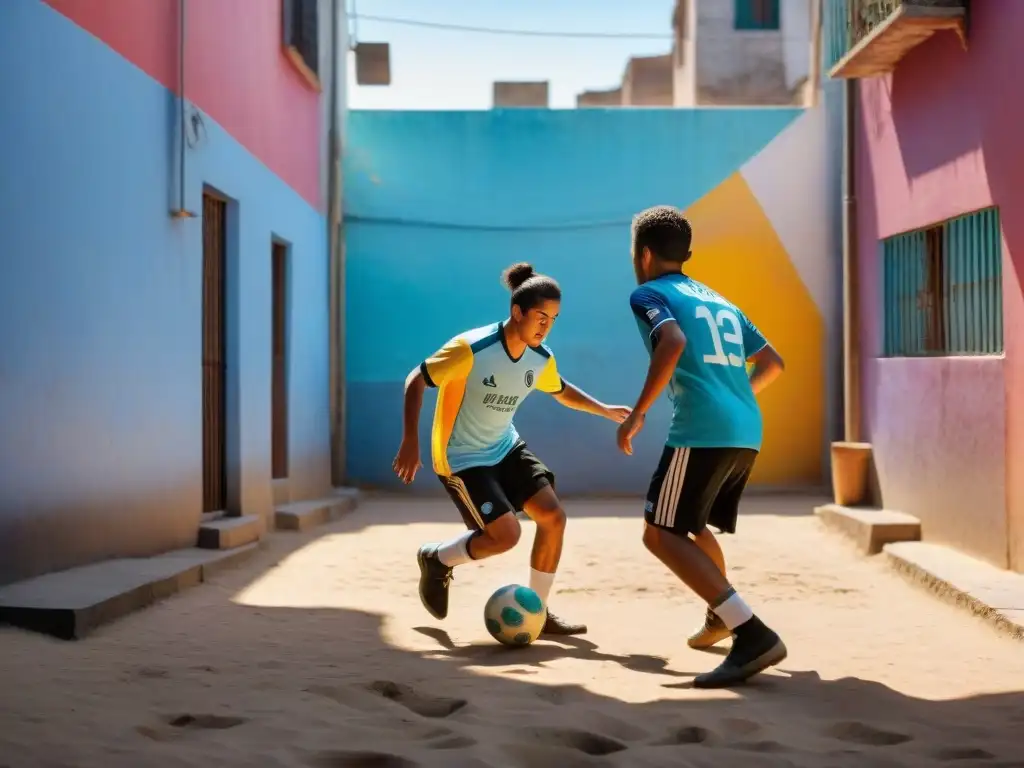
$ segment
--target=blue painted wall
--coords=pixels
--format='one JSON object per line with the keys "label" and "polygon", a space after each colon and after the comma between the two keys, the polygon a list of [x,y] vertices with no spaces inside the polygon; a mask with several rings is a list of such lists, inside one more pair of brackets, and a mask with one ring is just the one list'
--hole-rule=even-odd
{"label": "blue painted wall", "polygon": [[[726,180],[801,113],[796,109],[651,110],[516,110],[477,112],[350,112],[346,164],[348,463],[351,482],[400,488],[390,468],[401,434],[402,383],[408,371],[455,333],[507,317],[509,296],[498,280],[502,268],[524,259],[561,281],[565,294],[561,316],[549,339],[564,376],[602,400],[632,404],[642,383],[648,361],[627,303],[635,283],[629,258],[631,216],[653,204],[690,205]],[[543,394],[533,394],[515,419],[521,434],[558,475],[559,489],[569,493],[639,493],[645,489],[664,440],[669,414],[667,400],[654,409],[631,458],[616,451],[613,423],[565,409]],[[434,398],[428,394],[420,427],[425,469],[413,486],[435,491],[440,485],[429,470],[428,433]]]}
{"label": "blue painted wall", "polygon": [[[0,126],[0,226],[3,236],[3,277],[0,281],[0,582],[115,555],[144,555],[194,543],[201,511],[201,219],[175,221],[168,216],[176,195],[176,103],[171,93],[102,43],[42,3],[19,0],[0,4],[0,90],[7,105]],[[322,216],[206,116],[204,133],[188,155],[186,199],[188,209],[201,213],[204,183],[232,198],[229,257],[229,428],[233,502],[241,512],[266,515],[271,511],[270,459],[271,239],[275,235],[291,243],[289,362],[292,491],[306,496],[329,487],[326,233]]]}

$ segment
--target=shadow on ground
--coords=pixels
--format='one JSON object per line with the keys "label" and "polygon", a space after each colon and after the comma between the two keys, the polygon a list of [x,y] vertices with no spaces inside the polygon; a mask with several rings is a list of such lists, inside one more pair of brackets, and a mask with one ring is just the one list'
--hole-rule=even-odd
{"label": "shadow on ground", "polygon": [[[5,713],[0,725],[0,763],[11,768],[208,765],[223,768],[246,766],[501,768],[575,768],[579,766],[808,766],[957,766],[1024,767],[1020,736],[1024,723],[1024,693],[985,695],[946,702],[910,698],[879,683],[856,679],[824,680],[811,671],[766,676],[733,692],[688,691],[695,670],[674,669],[665,659],[641,654],[608,654],[591,638],[572,638],[512,650],[489,644],[456,645],[441,626],[416,626],[429,647],[414,652],[391,645],[385,615],[349,609],[261,607],[236,603],[238,592],[315,536],[274,540],[253,564],[108,627],[80,643],[62,643],[9,629],[0,630],[0,677],[5,683]],[[580,685],[561,684],[545,664],[568,657],[577,669],[593,663],[595,676],[610,662],[640,674],[660,676],[663,700],[628,702],[595,693]],[[822,641],[844,642],[822,627]],[[343,534],[348,523],[341,521],[326,533]],[[425,522],[421,503],[414,521]]]}

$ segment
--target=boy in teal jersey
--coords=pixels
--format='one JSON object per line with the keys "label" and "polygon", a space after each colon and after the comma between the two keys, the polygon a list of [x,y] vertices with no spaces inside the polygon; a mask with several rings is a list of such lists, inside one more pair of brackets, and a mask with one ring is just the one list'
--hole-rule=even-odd
{"label": "boy in teal jersey", "polygon": [[[524,511],[537,525],[531,558],[530,587],[538,593],[546,608],[560,557],[566,518],[554,489],[554,474],[529,450],[513,425],[513,415],[534,389],[551,394],[560,404],[621,423],[631,411],[628,407],[604,405],[561,378],[552,352],[543,343],[560,311],[561,289],[552,278],[535,273],[530,264],[515,264],[502,275],[512,294],[509,318],[456,336],[409,374],[405,390],[403,438],[392,468],[405,483],[411,483],[420,465],[418,426],[425,386],[438,388],[431,442],[433,468],[461,514],[469,531],[445,543],[424,545],[418,552],[421,602],[430,614],[439,620],[447,616],[449,586],[455,567],[504,552],[515,546],[520,538],[519,511]],[[586,633],[586,625],[570,624],[548,611],[543,634],[568,635]]]}
{"label": "boy in teal jersey", "polygon": [[[735,533],[739,502],[762,443],[762,417],[755,396],[784,370],[782,360],[758,329],[737,306],[703,284],[683,274],[683,265],[689,260],[692,235],[689,222],[675,208],[660,206],[642,211],[633,221],[632,259],[639,287],[632,292],[629,303],[651,358],[646,381],[632,413],[618,429],[618,445],[627,455],[632,453],[631,439],[642,428],[644,416],[663,390],[668,389],[674,408],[666,445],[646,496],[644,542],[647,548],[708,604],[704,625],[688,639],[692,648],[708,648],[730,636],[734,638],[729,654],[714,671],[695,677],[695,687],[728,687],[784,660],[787,650],[779,636],[761,622],[726,580],[724,557],[708,523],[724,533]],[[747,362],[754,364],[748,375]]]}

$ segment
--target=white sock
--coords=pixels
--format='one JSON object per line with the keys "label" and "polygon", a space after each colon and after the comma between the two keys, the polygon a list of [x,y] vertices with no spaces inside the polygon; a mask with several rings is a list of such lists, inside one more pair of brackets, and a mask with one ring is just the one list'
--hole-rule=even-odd
{"label": "white sock", "polygon": [[719,617],[730,631],[750,620],[753,616],[752,610],[739,595],[731,588],[727,593],[728,597],[712,609]]}
{"label": "white sock", "polygon": [[468,546],[470,540],[475,535],[475,531],[468,531],[447,542],[441,544],[438,548],[438,559],[446,566],[453,567],[470,562],[473,558],[469,555]]}
{"label": "white sock", "polygon": [[538,594],[545,606],[547,605],[549,596],[552,589],[556,574],[539,571],[531,568],[529,583],[529,587]]}

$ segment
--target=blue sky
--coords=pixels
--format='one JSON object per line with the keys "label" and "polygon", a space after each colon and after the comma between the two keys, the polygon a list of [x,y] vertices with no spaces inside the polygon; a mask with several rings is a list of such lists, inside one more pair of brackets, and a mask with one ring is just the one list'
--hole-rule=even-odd
{"label": "blue sky", "polygon": [[[503,36],[407,26],[361,19],[356,22],[357,39],[364,42],[388,42],[391,46],[392,85],[385,87],[356,87],[354,80],[354,62],[350,60],[348,98],[351,109],[490,109],[493,80],[550,80],[551,108],[574,108],[576,94],[584,89],[616,87],[629,56],[665,53],[670,51],[672,0],[431,0],[354,0],[359,14],[396,17],[467,26],[556,31],[664,34],[664,39],[575,39]],[[348,0],[350,14],[353,0]]]}

